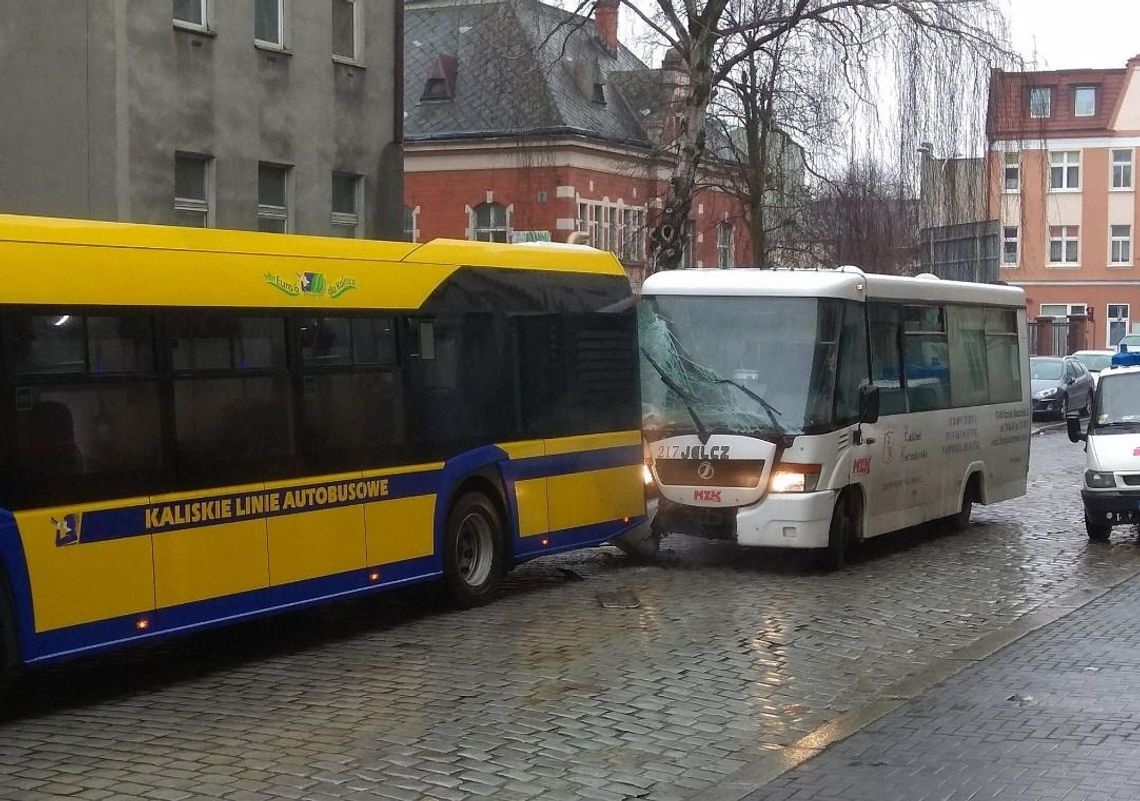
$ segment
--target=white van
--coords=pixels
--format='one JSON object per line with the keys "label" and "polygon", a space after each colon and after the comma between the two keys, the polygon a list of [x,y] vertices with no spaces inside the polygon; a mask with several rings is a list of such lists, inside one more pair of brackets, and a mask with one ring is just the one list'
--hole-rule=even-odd
{"label": "white van", "polygon": [[1067,418],[1068,432],[1071,442],[1086,442],[1087,468],[1081,493],[1088,536],[1093,541],[1106,541],[1113,526],[1140,523],[1140,366],[1112,367],[1101,371],[1090,417],[1086,427],[1082,429],[1082,421],[1074,414]]}

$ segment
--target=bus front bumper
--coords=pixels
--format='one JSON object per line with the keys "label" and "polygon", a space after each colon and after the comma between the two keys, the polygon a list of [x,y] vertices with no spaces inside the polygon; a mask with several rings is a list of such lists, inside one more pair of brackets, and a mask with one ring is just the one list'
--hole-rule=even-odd
{"label": "bus front bumper", "polygon": [[736,540],[740,545],[766,547],[813,549],[826,547],[836,496],[832,490],[808,493],[769,493],[755,505],[738,509],[736,517]]}

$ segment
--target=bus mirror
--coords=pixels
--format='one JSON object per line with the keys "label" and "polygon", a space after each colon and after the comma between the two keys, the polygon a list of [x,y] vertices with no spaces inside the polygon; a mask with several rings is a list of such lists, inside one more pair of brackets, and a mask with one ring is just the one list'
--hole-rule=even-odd
{"label": "bus mirror", "polygon": [[1081,420],[1078,412],[1072,412],[1066,416],[1067,433],[1071,442],[1076,443],[1087,440],[1087,433],[1082,430],[1081,425]]}
{"label": "bus mirror", "polygon": [[869,424],[873,424],[878,421],[880,413],[880,397],[879,388],[873,384],[864,384],[860,389],[859,407],[860,417],[860,422]]}

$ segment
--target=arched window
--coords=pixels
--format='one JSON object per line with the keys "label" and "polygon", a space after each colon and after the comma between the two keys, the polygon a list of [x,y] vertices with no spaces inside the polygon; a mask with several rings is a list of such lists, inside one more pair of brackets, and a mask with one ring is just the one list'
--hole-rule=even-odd
{"label": "arched window", "polygon": [[414,209],[404,205],[403,210],[403,229],[404,241],[411,242],[418,242],[419,236],[418,226],[419,206]]}
{"label": "arched window", "polygon": [[497,203],[484,203],[475,208],[474,215],[474,239],[478,241],[507,243],[508,239],[508,230],[507,211],[505,207]]}

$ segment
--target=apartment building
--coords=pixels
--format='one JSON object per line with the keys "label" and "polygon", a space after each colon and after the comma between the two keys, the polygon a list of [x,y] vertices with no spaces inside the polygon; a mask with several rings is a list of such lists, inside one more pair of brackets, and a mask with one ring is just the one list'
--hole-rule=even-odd
{"label": "apartment building", "polygon": [[1122,69],[1087,69],[1041,72],[995,72],[991,79],[988,127],[987,216],[1001,221],[1001,279],[1027,290],[1030,317],[1088,319],[1088,347],[1112,347],[1140,318],[1140,282],[1135,253],[1140,214],[1136,200],[1136,157],[1140,139],[1140,56],[1135,56]]}
{"label": "apartment building", "polygon": [[402,234],[401,2],[380,0],[38,0],[7,4],[0,20],[0,75],[5,76],[0,111],[0,212],[325,235],[399,239]]}

